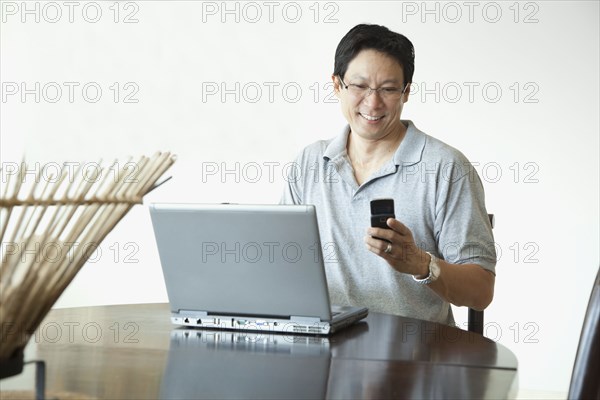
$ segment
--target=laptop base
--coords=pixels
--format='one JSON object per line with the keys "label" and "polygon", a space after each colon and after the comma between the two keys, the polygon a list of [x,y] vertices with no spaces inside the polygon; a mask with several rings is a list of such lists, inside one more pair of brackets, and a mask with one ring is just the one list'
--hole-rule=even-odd
{"label": "laptop base", "polygon": [[304,317],[276,318],[250,316],[246,317],[227,315],[217,315],[199,311],[183,310],[171,313],[171,322],[175,325],[200,328],[234,330],[270,333],[305,334],[320,335],[328,335],[367,316],[368,312],[367,308],[341,307],[334,307],[335,315],[331,321],[322,321],[318,318]]}

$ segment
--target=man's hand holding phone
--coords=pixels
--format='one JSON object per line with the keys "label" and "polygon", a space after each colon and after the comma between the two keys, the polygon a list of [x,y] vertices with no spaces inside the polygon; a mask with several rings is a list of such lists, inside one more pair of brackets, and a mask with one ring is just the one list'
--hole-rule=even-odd
{"label": "man's hand holding phone", "polygon": [[[367,232],[369,236],[365,237],[365,241],[369,250],[385,259],[392,267],[400,272],[416,275],[427,275],[430,256],[418,247],[414,241],[413,235],[409,228],[395,218],[394,203],[393,199],[385,199],[380,199],[372,200],[370,204],[371,212],[371,227]],[[388,219],[393,219],[388,226]]]}

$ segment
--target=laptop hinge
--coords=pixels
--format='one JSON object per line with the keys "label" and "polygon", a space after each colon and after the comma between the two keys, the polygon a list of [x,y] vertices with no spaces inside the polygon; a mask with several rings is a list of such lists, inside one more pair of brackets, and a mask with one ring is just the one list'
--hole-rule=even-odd
{"label": "laptop hinge", "polygon": [[309,324],[320,323],[322,322],[320,318],[316,317],[295,316],[291,316],[289,321],[296,322],[305,324]]}

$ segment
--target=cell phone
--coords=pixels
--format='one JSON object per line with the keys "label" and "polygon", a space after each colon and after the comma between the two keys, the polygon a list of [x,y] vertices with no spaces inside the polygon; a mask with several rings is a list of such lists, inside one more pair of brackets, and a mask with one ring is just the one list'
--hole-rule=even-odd
{"label": "cell phone", "polygon": [[370,202],[371,216],[371,226],[380,228],[391,229],[387,226],[386,222],[388,218],[395,218],[394,207],[394,200],[389,198],[383,199],[375,199]]}

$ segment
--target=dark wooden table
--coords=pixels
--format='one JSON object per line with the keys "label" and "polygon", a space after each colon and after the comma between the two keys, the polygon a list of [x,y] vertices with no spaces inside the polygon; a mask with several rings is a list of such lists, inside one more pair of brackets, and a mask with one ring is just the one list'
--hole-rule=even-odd
{"label": "dark wooden table", "polygon": [[[329,337],[316,337],[187,329],[179,329],[171,325],[168,303],[74,308],[52,310],[26,349],[25,359],[43,359],[46,363],[46,388],[49,393],[68,393],[76,397],[120,399],[171,398],[250,398],[254,399],[311,398],[415,398],[420,399],[443,398],[500,398],[515,397],[517,389],[517,361],[513,353],[503,346],[476,334],[443,325],[408,318],[372,313],[363,321]],[[17,382],[21,389],[33,388],[33,374],[25,371],[22,377],[2,381],[3,391],[13,389]]]}

